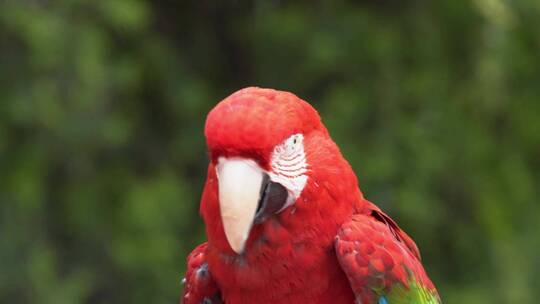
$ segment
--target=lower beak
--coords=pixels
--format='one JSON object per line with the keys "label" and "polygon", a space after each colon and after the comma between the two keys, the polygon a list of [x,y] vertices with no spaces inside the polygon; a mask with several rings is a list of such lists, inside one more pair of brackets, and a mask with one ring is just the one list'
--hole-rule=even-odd
{"label": "lower beak", "polygon": [[252,225],[261,223],[274,214],[280,211],[285,205],[287,200],[288,194],[287,190],[281,184],[272,182],[269,177],[255,161],[247,159],[235,158],[230,159],[220,158],[216,170],[218,179],[220,212],[225,234],[229,244],[234,251],[239,254],[244,251],[245,244],[250,232]]}

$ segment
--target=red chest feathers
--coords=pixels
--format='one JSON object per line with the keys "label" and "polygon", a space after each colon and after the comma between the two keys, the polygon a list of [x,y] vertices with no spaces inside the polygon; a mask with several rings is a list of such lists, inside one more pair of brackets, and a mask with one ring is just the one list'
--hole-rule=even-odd
{"label": "red chest feathers", "polygon": [[[316,230],[312,232],[312,236],[303,236],[301,242],[294,237],[288,238],[289,242],[274,242],[271,237],[275,234],[267,234],[263,233],[252,242],[245,254],[239,255],[225,253],[210,245],[207,253],[210,270],[220,289],[222,298],[225,302],[230,304],[243,303],[353,303],[354,297],[348,281],[339,265],[334,251],[333,240],[317,234]],[[317,238],[319,242],[308,241],[303,238]],[[321,238],[328,240],[321,243]]]}

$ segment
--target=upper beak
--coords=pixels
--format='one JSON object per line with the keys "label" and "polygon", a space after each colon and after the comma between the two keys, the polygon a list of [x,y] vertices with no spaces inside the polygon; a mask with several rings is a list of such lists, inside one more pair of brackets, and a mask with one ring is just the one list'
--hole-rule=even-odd
{"label": "upper beak", "polygon": [[238,158],[230,159],[220,158],[216,170],[218,179],[220,212],[226,237],[232,249],[237,253],[241,253],[243,250],[254,220],[260,194],[263,177],[263,171],[254,161]]}
{"label": "upper beak", "polygon": [[220,212],[225,234],[231,248],[238,254],[242,253],[249,235],[252,225],[261,223],[285,207],[288,197],[288,192],[285,187],[278,183],[271,181],[267,173],[253,160],[237,158],[228,159],[224,158],[219,158],[216,170],[218,179]]}

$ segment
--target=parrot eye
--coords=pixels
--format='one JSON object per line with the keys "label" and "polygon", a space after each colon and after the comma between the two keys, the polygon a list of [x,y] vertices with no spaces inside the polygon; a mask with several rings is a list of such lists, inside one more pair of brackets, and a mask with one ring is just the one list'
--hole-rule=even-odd
{"label": "parrot eye", "polygon": [[289,201],[285,207],[292,204],[300,195],[307,181],[308,166],[303,143],[304,136],[301,134],[294,134],[276,146],[272,154],[271,161],[271,172],[269,172],[270,178],[273,182],[282,184],[289,191]]}

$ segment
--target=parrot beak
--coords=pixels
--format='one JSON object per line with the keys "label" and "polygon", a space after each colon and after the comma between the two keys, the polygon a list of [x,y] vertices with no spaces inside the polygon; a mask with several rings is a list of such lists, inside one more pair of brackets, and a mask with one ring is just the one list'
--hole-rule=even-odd
{"label": "parrot beak", "polygon": [[228,242],[232,249],[238,254],[242,253],[249,235],[252,225],[261,223],[274,214],[278,212],[285,206],[288,196],[287,189],[280,184],[270,181],[268,174],[253,160],[238,158],[220,158],[216,167],[216,171],[218,179],[220,212],[225,234]]}
{"label": "parrot beak", "polygon": [[226,237],[232,249],[237,253],[241,253],[243,250],[254,220],[260,194],[260,190],[263,178],[263,171],[254,161],[238,158],[228,159],[220,158],[216,169],[217,173],[219,189],[219,200],[220,212]]}

